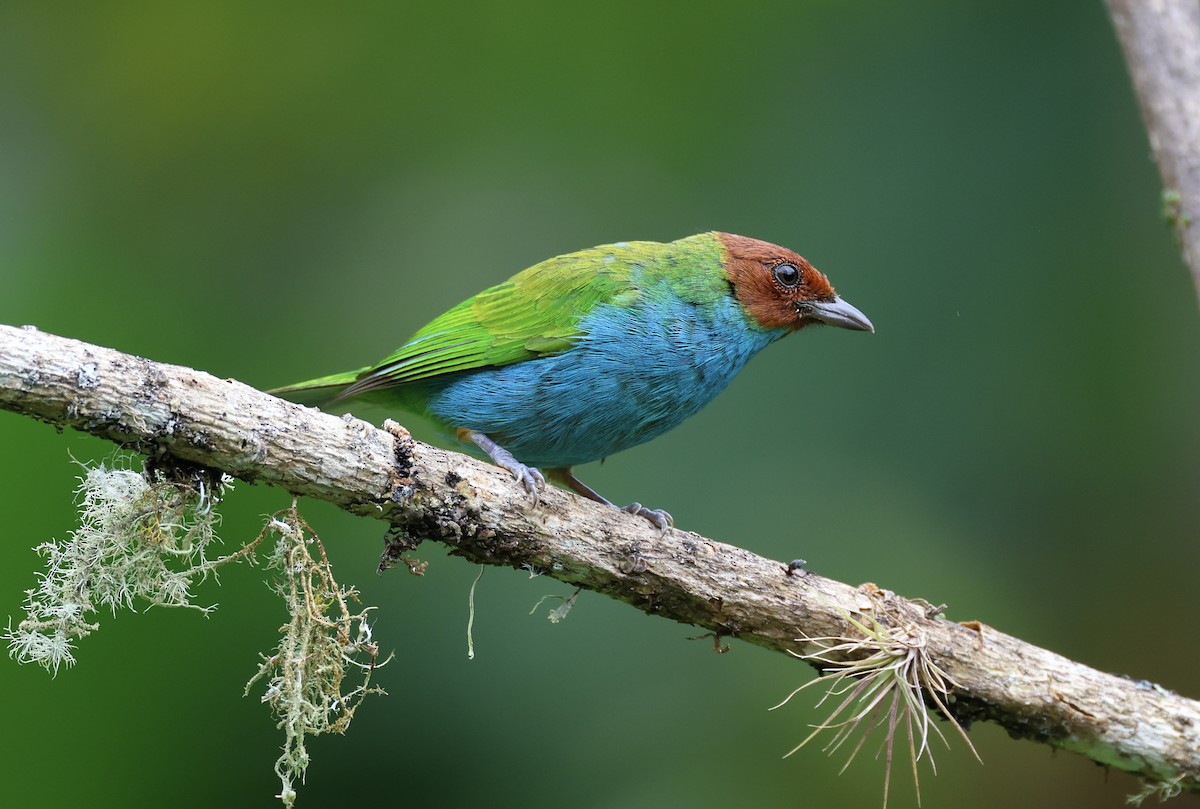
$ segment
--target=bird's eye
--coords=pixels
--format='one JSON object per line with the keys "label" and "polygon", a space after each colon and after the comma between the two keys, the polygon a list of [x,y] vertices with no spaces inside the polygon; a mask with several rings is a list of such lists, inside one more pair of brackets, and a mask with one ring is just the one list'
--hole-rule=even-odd
{"label": "bird's eye", "polygon": [[789,288],[795,288],[800,282],[801,278],[801,274],[797,267],[788,263],[783,263],[774,267],[773,272],[774,278],[783,286]]}

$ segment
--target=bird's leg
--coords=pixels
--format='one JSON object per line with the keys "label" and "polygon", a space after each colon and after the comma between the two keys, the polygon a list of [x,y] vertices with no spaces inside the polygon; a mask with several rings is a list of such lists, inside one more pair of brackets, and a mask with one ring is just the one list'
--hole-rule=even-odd
{"label": "bird's leg", "polygon": [[[578,494],[599,503],[614,507],[620,508],[574,476],[570,467],[563,468],[547,469],[546,472],[552,479],[562,483]],[[661,509],[649,509],[636,502],[621,509],[625,511],[645,518],[662,531],[673,524],[673,519],[669,512]]]}
{"label": "bird's leg", "polygon": [[526,491],[533,495],[536,505],[540,488],[545,487],[545,480],[538,468],[526,466],[519,461],[508,451],[482,432],[460,428],[455,431],[459,441],[473,443],[488,455],[495,464],[510,472]]}

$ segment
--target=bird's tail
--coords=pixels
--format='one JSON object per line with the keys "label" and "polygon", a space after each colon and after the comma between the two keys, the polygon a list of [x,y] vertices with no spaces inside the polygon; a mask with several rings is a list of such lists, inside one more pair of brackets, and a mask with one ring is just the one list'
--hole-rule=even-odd
{"label": "bird's tail", "polygon": [[335,374],[273,389],[266,392],[303,405],[322,407],[338,399],[342,391],[355,382],[358,377],[369,368]]}

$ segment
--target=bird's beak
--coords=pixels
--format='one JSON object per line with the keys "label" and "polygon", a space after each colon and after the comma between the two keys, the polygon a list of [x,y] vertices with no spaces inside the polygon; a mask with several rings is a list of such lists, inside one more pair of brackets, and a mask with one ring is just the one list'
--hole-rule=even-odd
{"label": "bird's beak", "polygon": [[802,304],[800,310],[801,314],[825,324],[847,329],[874,332],[873,324],[861,311],[838,296],[834,296],[830,301],[807,301]]}

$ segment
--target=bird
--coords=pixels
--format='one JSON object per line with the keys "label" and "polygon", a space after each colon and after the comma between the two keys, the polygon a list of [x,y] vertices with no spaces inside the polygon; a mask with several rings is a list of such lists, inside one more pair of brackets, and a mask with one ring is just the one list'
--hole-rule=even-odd
{"label": "bird", "polygon": [[[269,393],[324,408],[351,398],[424,415],[504,468],[536,501],[548,478],[589,499],[617,507],[573,475],[572,468],[647,442],[679,425],[714,399],[753,356],[779,338],[816,324],[874,333],[868,317],[838,295],[826,276],[796,252],[765,241],[712,230],[669,242],[631,241],[603,245],[547,259],[466,300],[432,320],[395,351],[373,365],[277,388]],[[634,503],[623,508],[664,530],[675,523],[671,513]]]}

